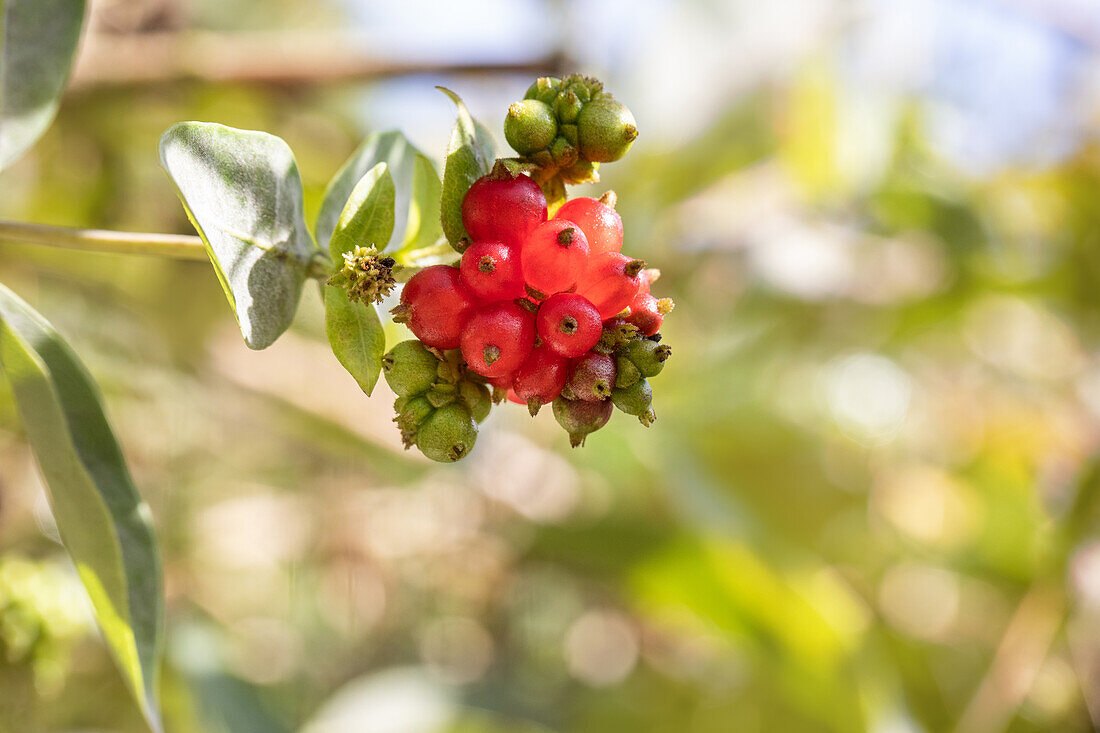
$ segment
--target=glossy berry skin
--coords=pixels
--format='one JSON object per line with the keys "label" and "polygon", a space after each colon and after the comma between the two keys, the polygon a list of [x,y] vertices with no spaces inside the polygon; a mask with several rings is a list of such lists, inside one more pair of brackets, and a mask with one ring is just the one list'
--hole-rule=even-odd
{"label": "glossy berry skin", "polygon": [[583,444],[587,435],[603,427],[609,420],[613,411],[612,400],[594,401],[575,400],[560,397],[553,402],[553,413],[559,424],[569,433],[571,447],[577,447]]}
{"label": "glossy berry skin", "polygon": [[572,293],[560,293],[552,296],[542,303],[537,313],[537,326],[538,334],[549,349],[566,358],[576,358],[589,350],[599,341],[602,331],[602,323],[597,309],[585,297]]}
{"label": "glossy berry skin", "polygon": [[524,174],[513,177],[504,173],[494,172],[475,181],[465,195],[462,205],[462,217],[463,225],[472,241],[499,241],[519,246],[533,228],[547,219],[547,205],[545,196],[538,184]]}
{"label": "glossy berry skin", "polygon": [[537,226],[528,236],[521,251],[522,274],[527,285],[544,296],[569,290],[585,270],[589,257],[589,246],[583,231],[573,222],[563,219],[553,219]]}
{"label": "glossy berry skin", "polygon": [[596,401],[608,399],[611,395],[616,382],[617,372],[615,361],[610,355],[602,354],[595,352],[590,352],[577,359],[573,364],[572,371],[566,384],[569,389],[572,398],[588,401]]}
{"label": "glossy berry skin", "polygon": [[464,252],[460,264],[461,280],[475,296],[487,301],[510,300],[524,296],[525,292],[518,248],[514,245],[493,241],[480,241],[473,244]]}
{"label": "glossy berry skin", "polygon": [[658,300],[647,292],[640,292],[630,303],[630,312],[625,320],[638,328],[640,334],[647,337],[656,334],[661,328],[663,321],[663,314],[659,311]]}
{"label": "glossy berry skin", "polygon": [[629,306],[642,287],[645,263],[617,252],[604,252],[592,257],[585,271],[577,282],[577,292],[592,302],[599,312],[602,319],[606,320],[616,315]]}
{"label": "glossy berry skin", "polygon": [[623,247],[623,224],[620,216],[615,209],[594,198],[581,197],[568,200],[558,211],[554,217],[571,221],[577,224],[585,234],[590,250],[590,257],[602,252],[619,252]]}
{"label": "glossy berry skin", "polygon": [[533,350],[535,331],[534,314],[509,301],[502,301],[485,306],[474,313],[468,320],[461,336],[461,347],[463,355],[471,369],[487,378],[500,377],[514,372]]}
{"label": "glossy berry skin", "polygon": [[405,319],[409,328],[418,339],[428,346],[444,350],[456,348],[460,345],[460,339],[464,325],[477,306],[476,298],[461,281],[459,268],[445,265],[437,265],[426,268],[413,276],[405,286],[400,297],[402,305],[408,307]]}
{"label": "glossy berry skin", "polygon": [[513,387],[516,396],[529,406],[533,415],[541,405],[550,403],[557,398],[565,384],[570,372],[570,363],[568,359],[556,353],[544,345],[534,349],[515,373]]}

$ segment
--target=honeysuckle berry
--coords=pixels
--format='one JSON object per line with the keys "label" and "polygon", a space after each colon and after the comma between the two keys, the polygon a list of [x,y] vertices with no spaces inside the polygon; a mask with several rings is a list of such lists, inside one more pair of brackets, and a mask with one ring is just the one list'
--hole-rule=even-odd
{"label": "honeysuckle berry", "polygon": [[498,163],[489,174],[474,182],[465,195],[462,205],[462,220],[467,233],[472,241],[498,241],[519,246],[533,228],[547,219],[547,203],[544,193],[537,183],[527,176],[512,174],[503,163]]}
{"label": "honeysuckle berry", "polygon": [[593,162],[612,162],[621,159],[628,151],[638,136],[638,131],[635,119],[629,109],[624,105],[612,99],[596,99],[584,105],[577,119],[580,152],[584,158]]}
{"label": "honeysuckle berry", "polygon": [[512,373],[520,366],[533,349],[535,337],[535,315],[512,302],[496,302],[483,307],[470,316],[461,335],[461,349],[470,369],[486,377],[501,377]]}
{"label": "honeysuckle berry", "polygon": [[415,336],[425,344],[442,350],[458,348],[463,326],[477,306],[476,298],[461,281],[459,269],[448,265],[435,265],[422,270],[412,277],[403,289],[399,305],[391,311],[396,322],[406,323]]}
{"label": "honeysuckle berry", "polygon": [[459,392],[457,386],[453,384],[442,383],[433,385],[424,395],[432,406],[438,408],[455,401],[458,397]]}
{"label": "honeysuckle berry", "polygon": [[435,410],[418,428],[416,436],[416,445],[427,458],[438,462],[454,462],[463,458],[473,449],[478,433],[476,421],[467,408],[455,402]]}
{"label": "honeysuckle berry", "polygon": [[642,335],[648,337],[658,333],[663,323],[663,317],[673,310],[674,302],[669,298],[658,299],[647,292],[639,292],[629,306],[629,313],[626,317],[626,321],[636,326]]}
{"label": "honeysuckle berry", "polygon": [[623,355],[615,355],[616,368],[617,372],[615,386],[617,388],[622,388],[629,387],[642,379],[641,373],[633,362]]}
{"label": "honeysuckle berry", "polygon": [[554,141],[558,126],[554,110],[549,104],[535,99],[525,99],[514,103],[510,106],[504,122],[504,133],[507,141],[520,155],[527,155],[546,148]]}
{"label": "honeysuckle berry", "polygon": [[622,354],[635,365],[643,377],[653,377],[657,375],[663,370],[665,361],[671,356],[671,348],[667,345],[658,343],[649,339],[643,339],[626,344]]}
{"label": "honeysuckle berry", "polygon": [[617,315],[627,308],[642,287],[642,273],[646,264],[643,260],[633,259],[618,252],[603,252],[589,258],[588,265],[576,283],[576,291],[590,300],[605,320]]}
{"label": "honeysuckle berry", "polygon": [[613,411],[613,405],[610,400],[590,401],[571,399],[560,396],[553,402],[553,412],[557,421],[569,434],[571,447],[577,447],[583,445],[587,436],[607,424]]}
{"label": "honeysuckle berry", "polygon": [[530,86],[525,94],[525,98],[530,99],[537,99],[551,105],[556,99],[561,87],[561,80],[553,77],[540,77]]}
{"label": "honeysuckle berry", "polygon": [[394,273],[397,266],[393,258],[380,255],[374,247],[367,247],[356,245],[354,249],[343,254],[343,266],[327,280],[327,284],[345,289],[350,300],[366,303],[378,303],[393,290],[396,284]]}
{"label": "honeysuckle berry", "polygon": [[593,350],[603,353],[609,354],[614,352],[630,342],[641,338],[637,327],[620,317],[615,317],[604,322],[600,338]]}
{"label": "honeysuckle berry", "polygon": [[550,403],[558,397],[564,387],[570,371],[570,363],[568,359],[550,349],[546,344],[533,350],[516,372],[513,379],[513,390],[517,397],[525,402],[532,416],[537,414],[542,405]]}
{"label": "honeysuckle berry", "polygon": [[477,422],[481,423],[490,413],[492,405],[490,390],[485,385],[467,381],[459,382],[459,393],[463,403]]}
{"label": "honeysuckle berry", "polygon": [[615,202],[615,194],[609,191],[599,199],[584,197],[575,198],[568,201],[556,212],[555,217],[575,222],[585,234],[589,247],[591,257],[603,252],[620,252],[623,244],[623,224],[620,216],[614,208]]}
{"label": "honeysuckle berry", "polygon": [[610,355],[588,352],[575,361],[565,386],[571,398],[588,401],[605,400],[610,397],[616,382],[617,371],[615,361]]}
{"label": "honeysuckle berry", "polygon": [[577,357],[592,349],[599,340],[602,333],[602,324],[597,310],[589,301],[582,296],[572,293],[559,293],[550,297],[539,306],[536,322],[538,335],[551,350],[566,358]]}
{"label": "honeysuckle berry", "polygon": [[528,287],[547,296],[570,289],[585,270],[589,255],[589,246],[583,231],[574,223],[564,219],[553,219],[536,226],[525,240],[521,252],[521,263],[524,279]]}
{"label": "honeysuckle berry", "polygon": [[523,297],[525,293],[524,281],[521,270],[519,249],[517,245],[493,241],[480,241],[473,244],[463,253],[460,264],[460,270],[462,281],[474,295],[486,301],[507,300]]}
{"label": "honeysuckle berry", "polygon": [[420,341],[412,339],[398,343],[382,357],[382,370],[387,383],[394,393],[402,396],[419,394],[428,390],[437,379],[440,360]]}
{"label": "honeysuckle berry", "polygon": [[629,415],[637,416],[642,424],[648,427],[657,417],[651,406],[653,395],[651,386],[647,379],[641,378],[628,387],[616,388],[611,395],[611,399],[615,407]]}
{"label": "honeysuckle berry", "polygon": [[399,429],[404,447],[408,448],[415,443],[419,426],[434,413],[435,409],[424,395],[417,395],[412,397],[400,398],[395,402],[395,416],[394,421]]}

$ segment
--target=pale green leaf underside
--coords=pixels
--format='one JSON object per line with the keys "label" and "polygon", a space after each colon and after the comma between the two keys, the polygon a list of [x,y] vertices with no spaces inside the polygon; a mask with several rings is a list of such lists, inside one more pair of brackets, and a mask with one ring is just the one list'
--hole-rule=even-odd
{"label": "pale green leaf underside", "polygon": [[0,169],[4,168],[31,147],[49,126],[57,110],[70,73],[73,58],[79,39],[85,11],[85,0],[0,0]]}
{"label": "pale green leaf underside", "polygon": [[239,130],[214,123],[184,122],[171,127],[160,140],[161,163],[175,183],[190,218],[204,243],[249,348],[265,349],[291,325],[311,258],[317,249],[304,222],[302,182],[292,152],[283,140],[267,133]]}
{"label": "pale green leaf underside", "polygon": [[458,95],[447,89],[439,87],[457,106],[457,117],[448,149],[442,184],[441,205],[441,219],[442,231],[452,246],[467,236],[461,217],[461,206],[466,193],[474,181],[489,173],[494,161],[494,147],[491,135],[485,127],[473,119],[464,103]]}
{"label": "pale green leaf underside", "polygon": [[59,533],[88,592],[105,639],[153,730],[161,730],[155,691],[162,648],[163,596],[161,567],[149,509],[137,493],[117,441],[103,411],[96,386],[70,347],[36,311],[0,284],[0,367],[10,383],[17,407],[46,483]]}
{"label": "pale green leaf underside", "polygon": [[[420,242],[431,237],[431,244],[441,235],[438,228],[439,180],[432,162],[416,148],[398,130],[370,134],[335,175],[326,190],[315,228],[316,240],[323,245],[329,241],[336,227],[337,221],[353,189],[366,173],[379,163],[386,162],[395,187],[394,219],[395,227],[387,241],[377,243],[380,250],[391,252],[402,250],[412,241]],[[433,198],[431,177],[437,182]]]}
{"label": "pale green leaf underside", "polygon": [[380,252],[389,241],[395,227],[395,184],[385,162],[380,162],[364,174],[352,190],[338,219],[330,241],[330,255],[337,266],[342,265],[342,254],[352,250],[357,246],[376,246]]}
{"label": "pale green leaf underside", "polygon": [[333,352],[341,364],[353,377],[367,395],[371,394],[379,378],[382,358],[385,352],[385,334],[375,307],[361,302],[350,302],[346,292],[342,289],[325,285],[324,290],[326,332]]}

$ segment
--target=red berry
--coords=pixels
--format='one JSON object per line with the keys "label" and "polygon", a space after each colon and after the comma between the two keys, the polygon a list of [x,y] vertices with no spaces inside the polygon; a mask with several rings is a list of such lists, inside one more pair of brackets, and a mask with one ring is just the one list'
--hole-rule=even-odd
{"label": "red berry", "polygon": [[612,356],[595,352],[589,352],[573,363],[573,370],[567,382],[567,386],[572,393],[571,398],[589,401],[603,400],[609,398],[616,383],[617,371],[615,360]]}
{"label": "red berry", "polygon": [[545,345],[534,349],[515,373],[514,384],[514,392],[529,408],[532,415],[536,414],[541,405],[550,403],[557,398],[565,384],[569,373],[570,365],[569,360],[551,350]]}
{"label": "red berry", "polygon": [[545,296],[568,290],[576,283],[578,277],[584,272],[589,254],[589,247],[583,231],[573,222],[562,219],[554,219],[539,225],[528,236],[521,251],[522,272],[527,285]]}
{"label": "red berry", "polygon": [[512,176],[499,170],[475,181],[467,191],[462,204],[462,220],[467,233],[472,241],[500,241],[511,244],[519,245],[533,228],[547,219],[547,205],[545,197],[539,185],[525,175]]}
{"label": "red berry", "polygon": [[510,300],[524,296],[525,292],[518,248],[512,245],[493,241],[481,241],[473,244],[465,251],[461,259],[460,270],[463,283],[477,296],[487,301]]}
{"label": "red berry", "polygon": [[659,331],[663,321],[663,314],[659,311],[658,300],[649,293],[640,292],[629,305],[630,311],[626,321],[638,327],[640,333],[644,336],[651,336]]}
{"label": "red berry", "polygon": [[592,257],[586,269],[577,282],[577,292],[590,300],[605,320],[616,315],[628,306],[641,289],[643,281],[644,261],[630,258],[618,252],[604,252]]}
{"label": "red berry", "polygon": [[404,287],[400,299],[401,305],[394,310],[395,320],[406,323],[415,336],[426,345],[443,350],[458,348],[463,328],[476,307],[476,300],[473,294],[462,284],[458,268],[445,265],[436,265],[425,268],[413,276]]}
{"label": "red berry", "polygon": [[461,335],[461,350],[470,368],[486,377],[499,377],[515,371],[523,362],[533,349],[535,335],[534,314],[508,300],[487,305],[470,316]]}
{"label": "red berry", "polygon": [[510,387],[507,391],[507,397],[508,401],[518,404],[523,405],[527,405],[527,402],[519,397],[515,390]]}
{"label": "red berry", "polygon": [[586,235],[592,256],[601,252],[619,252],[623,244],[623,225],[620,215],[610,206],[594,198],[582,197],[567,201],[558,211],[555,217],[575,222]]}
{"label": "red berry", "polygon": [[573,293],[560,293],[552,296],[542,303],[537,313],[537,327],[538,333],[548,347],[563,357],[570,358],[577,357],[591,349],[599,340],[602,332],[602,325],[599,313],[593,305],[584,297]]}

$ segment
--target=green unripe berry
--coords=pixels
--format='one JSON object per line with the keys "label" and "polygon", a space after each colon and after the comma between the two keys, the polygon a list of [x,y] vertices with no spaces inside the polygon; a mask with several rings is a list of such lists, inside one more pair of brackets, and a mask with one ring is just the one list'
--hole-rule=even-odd
{"label": "green unripe berry", "polygon": [[629,387],[615,389],[612,393],[611,398],[615,407],[628,414],[638,416],[642,423],[647,426],[656,418],[651,408],[653,395],[651,386],[647,379],[642,378]]}
{"label": "green unripe berry", "polygon": [[394,406],[397,413],[394,420],[398,427],[401,435],[403,444],[407,448],[416,442],[418,427],[436,410],[422,394],[418,396],[398,398]]}
{"label": "green unripe berry", "polygon": [[425,394],[426,398],[434,407],[438,408],[455,401],[458,396],[458,388],[453,384],[435,384]]}
{"label": "green unripe berry", "polygon": [[664,367],[664,363],[671,354],[671,348],[667,345],[657,343],[648,339],[642,339],[628,344],[624,350],[624,355],[635,365],[643,377],[652,377],[658,375]]}
{"label": "green unripe berry", "polygon": [[553,104],[561,88],[561,80],[554,77],[540,77],[530,86],[525,94],[525,99],[536,99],[546,104]]}
{"label": "green unripe berry", "polygon": [[553,142],[550,148],[550,154],[555,165],[559,167],[568,167],[574,165],[578,159],[579,153],[575,146],[571,144],[563,137],[558,136]]}
{"label": "green unripe berry", "polygon": [[418,394],[428,390],[436,380],[438,373],[439,359],[418,340],[412,339],[398,343],[382,357],[382,369],[387,383],[396,394],[403,396]]}
{"label": "green unripe berry", "polygon": [[616,356],[617,375],[616,382],[616,388],[625,388],[633,385],[642,379],[641,374],[637,367],[629,359],[622,355]]}
{"label": "green unripe berry", "polygon": [[557,123],[553,111],[549,105],[536,99],[525,99],[514,103],[510,106],[504,122],[504,133],[507,141],[520,155],[527,155],[546,148],[551,144],[557,134]]}
{"label": "green unripe berry", "polygon": [[477,425],[469,410],[457,403],[452,403],[434,411],[420,426],[417,433],[416,444],[424,455],[434,461],[447,463],[457,461],[464,457],[473,449],[477,436]]}
{"label": "green unripe berry", "polygon": [[627,107],[612,99],[596,99],[586,104],[578,117],[577,124],[581,155],[587,160],[595,162],[610,162],[617,161],[625,155],[638,135],[635,119]]}
{"label": "green unripe berry", "polygon": [[591,401],[568,399],[564,397],[558,397],[553,403],[553,413],[558,423],[569,433],[571,447],[583,445],[587,435],[603,427],[609,420],[613,410],[613,406],[611,400]]}
{"label": "green unripe berry", "polygon": [[482,422],[489,414],[492,406],[491,392],[485,385],[464,381],[459,384],[460,395],[464,404],[478,423]]}
{"label": "green unripe berry", "polygon": [[555,100],[554,109],[555,114],[559,122],[565,124],[570,124],[575,123],[584,105],[574,90],[570,89],[559,94]]}

